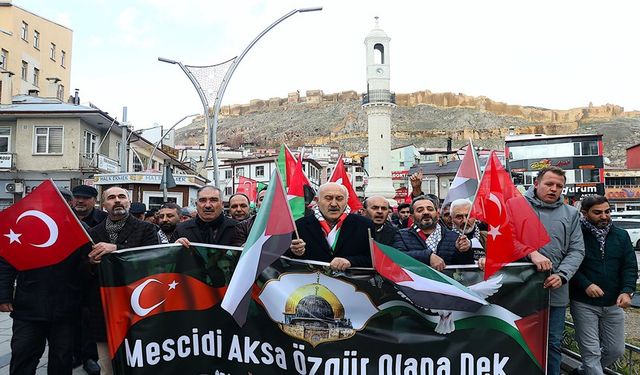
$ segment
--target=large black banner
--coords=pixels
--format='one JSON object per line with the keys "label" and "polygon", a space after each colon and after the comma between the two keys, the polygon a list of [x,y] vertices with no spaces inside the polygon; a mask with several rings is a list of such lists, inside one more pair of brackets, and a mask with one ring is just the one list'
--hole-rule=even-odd
{"label": "large black banner", "polygon": [[474,313],[434,310],[413,306],[393,284],[383,279],[372,270],[350,270],[336,273],[322,266],[281,259],[266,271],[255,285],[247,323],[240,328],[228,313],[219,306],[234,269],[238,253],[199,245],[186,249],[176,245],[161,245],[157,247],[115,253],[103,259],[101,266],[101,288],[116,373],[121,374],[392,374],[543,374],[546,351],[548,292],[542,285],[545,275],[524,264],[507,266],[485,283],[478,268],[448,269],[444,272],[461,283],[479,290],[489,288],[487,304]]}

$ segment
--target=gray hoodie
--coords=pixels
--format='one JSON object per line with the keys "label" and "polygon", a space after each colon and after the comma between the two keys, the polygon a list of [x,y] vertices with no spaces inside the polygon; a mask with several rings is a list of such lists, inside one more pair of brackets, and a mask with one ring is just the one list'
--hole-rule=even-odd
{"label": "gray hoodie", "polygon": [[[581,264],[585,254],[584,243],[580,222],[580,215],[577,209],[564,203],[563,195],[558,201],[551,204],[545,203],[536,197],[533,185],[525,192],[525,197],[535,211],[548,233],[551,240],[548,244],[539,250],[541,254],[550,259],[553,265],[553,273],[558,274],[567,281],[570,280]],[[568,283],[564,283],[560,288],[552,290],[550,296],[550,305],[557,307],[566,306],[569,302],[569,296]]]}

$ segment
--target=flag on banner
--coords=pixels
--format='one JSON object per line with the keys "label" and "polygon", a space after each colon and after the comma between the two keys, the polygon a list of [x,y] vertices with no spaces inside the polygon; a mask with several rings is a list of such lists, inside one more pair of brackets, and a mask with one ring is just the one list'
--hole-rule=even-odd
{"label": "flag on banner", "polygon": [[465,311],[474,312],[484,305],[488,305],[487,301],[482,297],[453,279],[441,273],[393,247],[387,246],[370,239],[371,253],[373,266],[380,275],[394,283],[407,298],[416,305],[426,308],[433,309]]}
{"label": "flag on banner", "polygon": [[352,185],[348,175],[346,171],[342,157],[340,157],[330,177],[329,182],[336,182],[346,187],[349,195],[348,202],[351,212],[355,212],[363,207]]}
{"label": "flag on banner", "polygon": [[473,147],[471,141],[467,147],[466,151],[455,177],[449,189],[446,197],[442,205],[443,206],[457,199],[468,199],[473,202],[478,186],[480,179],[480,170],[477,155]]}
{"label": "flag on banner", "polygon": [[295,170],[296,160],[294,156],[287,146],[284,143],[281,147],[277,160],[278,169],[282,178],[283,184],[285,188],[289,186],[289,182],[292,177],[294,170]]}
{"label": "flag on banner", "polygon": [[269,266],[289,249],[295,226],[285,192],[278,171],[272,175],[270,183],[260,209],[248,237],[225,296],[222,302],[221,307],[232,315],[236,322],[241,326],[245,323],[249,305],[251,288],[258,276]]}
{"label": "flag on banner", "polygon": [[100,291],[103,304],[105,319],[108,323],[107,328],[109,350],[112,359],[122,343],[131,326],[146,318],[159,314],[173,311],[192,310],[205,310],[215,305],[221,300],[224,293],[224,288],[215,288],[210,286],[198,279],[181,273],[163,273],[147,276],[128,285],[115,287],[101,287]]}
{"label": "flag on banner", "polygon": [[505,265],[522,258],[547,244],[550,240],[546,230],[529,204],[514,185],[509,174],[504,168],[496,156],[495,152],[491,152],[485,168],[484,174],[470,215],[488,224],[489,229],[486,242],[486,255],[485,280]]}
{"label": "flag on banner", "polygon": [[48,266],[61,262],[83,245],[92,241],[52,181],[47,179],[25,197],[15,204],[4,210],[0,216],[0,255],[15,268],[20,271]]}
{"label": "flag on banner", "polygon": [[240,176],[238,185],[236,189],[236,193],[240,193],[244,194],[248,197],[250,202],[256,202],[257,198],[257,193],[258,181],[242,176]]}

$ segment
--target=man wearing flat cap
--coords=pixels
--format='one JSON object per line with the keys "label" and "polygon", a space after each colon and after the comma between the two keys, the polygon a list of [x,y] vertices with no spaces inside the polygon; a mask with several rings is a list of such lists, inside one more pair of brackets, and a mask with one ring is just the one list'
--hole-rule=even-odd
{"label": "man wearing flat cap", "polygon": [[89,227],[93,227],[105,220],[107,216],[106,212],[99,210],[95,208],[98,193],[96,189],[87,185],[80,185],[75,187],[72,191],[74,199],[73,204],[73,208],[80,220],[86,223]]}
{"label": "man wearing flat cap", "polygon": [[131,202],[130,211],[129,209],[130,214],[140,220],[145,220],[146,205],[144,203],[140,202]]}

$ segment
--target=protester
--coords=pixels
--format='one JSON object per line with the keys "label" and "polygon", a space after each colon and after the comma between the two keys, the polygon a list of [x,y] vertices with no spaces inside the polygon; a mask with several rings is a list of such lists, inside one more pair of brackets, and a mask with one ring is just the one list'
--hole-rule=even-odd
{"label": "protester", "polygon": [[146,206],[144,203],[140,202],[133,202],[132,201],[131,206],[129,211],[132,216],[140,220],[145,220],[145,214],[147,210]]}
{"label": "protester", "polygon": [[181,209],[180,216],[180,222],[183,222],[191,219],[196,217],[197,215],[197,210],[193,207],[188,206],[190,207],[184,207]]}
{"label": "protester", "polygon": [[397,206],[397,211],[392,217],[392,221],[393,225],[399,229],[408,228],[408,222],[410,215],[410,204],[406,203],[402,203]]}
{"label": "protester", "polygon": [[549,327],[547,374],[556,375],[560,373],[560,366],[562,357],[561,342],[565,319],[566,309],[569,302],[569,290],[567,282],[571,279],[583,260],[585,252],[582,232],[580,224],[579,212],[573,207],[564,203],[562,192],[566,182],[565,172],[558,167],[552,166],[540,170],[532,186],[526,191],[525,196],[547,231],[551,240],[547,245],[537,251],[533,251],[527,256],[536,266],[539,272],[551,271],[551,275],[544,280],[544,287],[551,290],[550,296]]}
{"label": "protester", "polygon": [[624,354],[624,308],[629,307],[636,288],[638,269],[634,248],[626,231],[612,224],[611,217],[611,209],[607,198],[600,196],[591,196],[583,199],[581,205],[582,214],[581,225],[585,246],[585,258],[570,282],[570,301],[571,313],[575,327],[575,336],[581,355],[581,366],[573,373],[589,375],[604,374],[603,369],[613,363]]}
{"label": "protester", "polygon": [[414,222],[413,227],[400,230],[394,239],[393,247],[402,251],[441,272],[448,265],[474,264],[473,251],[470,251],[470,242],[465,236],[461,237],[439,224],[439,216],[436,203],[427,196],[420,196],[413,199],[411,211]]}
{"label": "protester", "polygon": [[[52,374],[71,374],[73,367],[73,338],[80,318],[84,281],[80,272],[91,246],[87,244],[74,252],[62,262],[50,266],[19,272],[4,259],[0,257],[0,312],[9,312],[12,319],[11,355],[9,373],[14,374],[35,374],[40,359],[44,352],[46,343],[48,343],[48,356],[47,373]],[[63,191],[63,196],[69,202],[71,192]],[[65,206],[60,210],[68,210]]]}
{"label": "protester", "polygon": [[151,208],[144,213],[143,218],[142,220],[148,222],[152,224],[157,225],[157,219],[156,215],[157,213],[157,209],[153,208]]}
{"label": "protester", "polygon": [[478,223],[475,218],[470,215],[472,206],[472,202],[464,197],[453,201],[450,205],[450,216],[453,227],[452,230],[461,236],[465,236],[471,243],[471,247],[474,253],[474,259],[477,260],[485,256],[486,237],[487,233],[480,230],[477,224]]}
{"label": "protester", "polygon": [[[111,187],[103,192],[103,206],[108,215],[107,219],[98,225],[90,229],[89,233],[95,244],[89,255],[90,262],[94,264],[100,263],[102,257],[116,250],[141,246],[155,245],[159,243],[156,227],[149,223],[136,219],[129,213],[130,203],[127,190],[119,187]],[[97,274],[97,267],[93,266],[92,270],[88,295],[92,321],[92,328],[97,342],[99,358],[99,364],[102,370],[101,374],[109,374],[113,373],[109,351],[106,339],[106,329]]]}
{"label": "protester", "polygon": [[[256,214],[241,222],[236,226],[236,231],[232,244],[235,246],[243,246],[246,241],[255,221],[257,214]],[[256,206],[256,210],[260,209],[266,193],[266,189],[262,189],[258,194]]]}
{"label": "protester", "polygon": [[209,244],[232,245],[232,239],[234,238],[237,221],[223,215],[223,199],[221,190],[217,187],[208,185],[200,188],[197,192],[197,200],[196,204],[197,214],[196,218],[178,224],[176,228],[174,236],[177,242],[188,248],[192,242],[196,242]]}
{"label": "protester", "polygon": [[317,204],[313,209],[314,214],[303,217],[296,221],[296,225],[300,238],[293,239],[288,255],[295,258],[321,261],[330,263],[332,269],[342,271],[350,267],[371,267],[369,244],[369,233],[373,233],[375,229],[371,220],[365,217],[350,213],[348,206],[348,192],[344,186],[334,182],[328,182],[319,187],[317,198]]}
{"label": "protester", "polygon": [[382,196],[374,196],[367,198],[364,202],[365,216],[372,220],[376,231],[372,233],[373,238],[378,242],[387,245],[392,245],[395,236],[398,231],[398,228],[394,227],[388,219],[390,211],[389,202]]}
{"label": "protester", "polygon": [[443,225],[448,229],[453,229],[453,224],[451,215],[450,210],[452,202],[446,202],[442,207],[440,211],[440,221],[442,225]]}
{"label": "protester", "polygon": [[174,242],[176,238],[172,238],[174,233],[177,225],[180,221],[180,215],[181,207],[175,203],[169,202],[162,205],[157,213],[158,225],[160,228],[158,232],[159,238],[161,243],[167,243]]}
{"label": "protester", "polygon": [[240,222],[245,220],[250,217],[250,201],[247,195],[240,193],[236,193],[229,198],[229,216],[235,220]]}
{"label": "protester", "polygon": [[87,224],[90,228],[100,223],[106,219],[107,215],[105,212],[95,208],[98,192],[95,188],[87,185],[79,185],[72,189],[74,199],[73,202],[73,208],[78,218]]}

